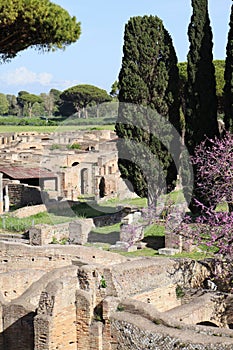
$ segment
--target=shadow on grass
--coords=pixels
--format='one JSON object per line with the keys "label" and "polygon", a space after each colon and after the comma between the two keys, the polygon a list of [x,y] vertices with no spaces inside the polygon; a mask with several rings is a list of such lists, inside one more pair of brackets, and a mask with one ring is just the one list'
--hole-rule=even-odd
{"label": "shadow on grass", "polygon": [[59,202],[58,204],[54,203],[53,205],[48,208],[49,213],[51,213],[57,216],[65,216],[74,218],[77,217],[90,218],[107,215],[111,215],[120,211],[113,207],[101,206],[96,204],[92,206],[91,203],[89,204],[85,202],[78,203],[74,205],[70,206],[68,202],[68,201],[64,203],[62,207],[59,206]]}
{"label": "shadow on grass", "polygon": [[103,234],[94,232],[91,231],[88,236],[88,243],[107,243],[112,245],[116,244],[116,242],[120,240],[120,233],[116,231],[111,232],[106,234],[107,233]]}
{"label": "shadow on grass", "polygon": [[153,248],[151,249],[157,250],[165,247],[165,237],[163,236],[147,236],[141,241],[145,243],[147,248]]}

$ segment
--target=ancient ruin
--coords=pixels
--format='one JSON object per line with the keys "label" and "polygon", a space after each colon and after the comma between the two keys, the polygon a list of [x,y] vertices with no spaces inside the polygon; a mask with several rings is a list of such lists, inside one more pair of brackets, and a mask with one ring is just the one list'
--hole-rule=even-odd
{"label": "ancient ruin", "polygon": [[[71,222],[57,225],[36,225],[29,230],[28,237],[6,234],[0,236],[0,350],[126,350],[169,350],[173,349],[202,350],[233,350],[233,326],[232,295],[215,290],[207,289],[204,282],[210,275],[210,262],[185,259],[158,257],[153,258],[125,256],[99,248],[85,245],[89,241],[92,227],[121,221],[123,226],[140,216],[139,212],[123,208],[112,214],[92,219],[76,219]],[[62,206],[82,196],[91,196],[95,202],[103,197],[117,196],[122,197],[130,195],[120,177],[117,167],[116,141],[115,134],[109,131],[94,131],[90,132],[42,134],[31,133],[7,134],[1,136],[0,155],[0,213],[8,212],[12,204],[18,207],[17,216],[22,217],[47,210],[50,204]],[[51,244],[54,237],[58,241],[65,236],[69,245]],[[120,242],[125,238],[123,231],[116,240]],[[74,143],[81,145],[77,150],[69,147]],[[142,233],[138,232],[137,240],[142,239]]]}
{"label": "ancient ruin", "polygon": [[[40,204],[48,199],[53,199],[60,200],[64,198],[67,200],[77,200],[78,196],[93,196],[97,199],[108,196],[126,197],[135,195],[128,190],[120,175],[117,164],[116,136],[114,132],[108,131],[93,131],[87,132],[82,131],[74,132],[57,132],[49,134],[35,133],[28,133],[2,134],[0,148],[0,171],[3,181],[1,195],[4,196],[6,191],[6,185],[8,191],[9,203],[20,206]],[[0,212],[3,212],[3,202],[4,198],[0,199]],[[76,150],[74,145],[78,145]],[[42,202],[41,197],[45,199]]]}
{"label": "ancient ruin", "polygon": [[39,350],[72,349],[76,350],[157,349],[232,349],[232,300],[228,295],[203,289],[202,283],[209,274],[208,266],[203,262],[199,262],[188,259],[140,258],[130,258],[114,253],[106,252],[99,249],[77,245],[60,246],[56,245],[47,245],[34,247],[18,243],[0,242],[0,250],[1,272],[0,276],[1,322],[0,348],[4,350]]}

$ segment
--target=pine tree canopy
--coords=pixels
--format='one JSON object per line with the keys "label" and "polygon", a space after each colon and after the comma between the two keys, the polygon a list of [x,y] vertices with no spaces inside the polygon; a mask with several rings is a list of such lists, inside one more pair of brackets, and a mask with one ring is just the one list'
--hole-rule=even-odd
{"label": "pine tree canopy", "polygon": [[30,46],[42,51],[53,51],[57,49],[63,49],[68,45],[77,41],[81,33],[80,24],[77,22],[75,17],[71,17],[68,12],[58,5],[54,4],[48,0],[2,0],[0,4],[0,60],[5,61],[14,58],[18,52],[26,49]]}

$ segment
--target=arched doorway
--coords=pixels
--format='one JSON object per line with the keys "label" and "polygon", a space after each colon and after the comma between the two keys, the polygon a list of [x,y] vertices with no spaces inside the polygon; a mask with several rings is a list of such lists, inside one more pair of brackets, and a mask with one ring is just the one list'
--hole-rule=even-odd
{"label": "arched doorway", "polygon": [[103,177],[101,177],[99,185],[99,197],[102,198],[106,195],[106,189],[105,178]]}
{"label": "arched doorway", "polygon": [[88,170],[89,169],[85,168],[81,170],[81,192],[82,196],[84,194],[88,194]]}

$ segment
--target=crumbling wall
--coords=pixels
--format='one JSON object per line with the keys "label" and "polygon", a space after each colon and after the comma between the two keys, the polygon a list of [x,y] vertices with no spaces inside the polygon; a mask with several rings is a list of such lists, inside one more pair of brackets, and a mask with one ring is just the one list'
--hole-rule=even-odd
{"label": "crumbling wall", "polygon": [[43,204],[39,204],[41,205],[36,205],[24,207],[16,210],[13,212],[13,216],[19,218],[23,218],[28,217],[32,215],[35,215],[39,213],[46,212],[47,210],[45,205]]}
{"label": "crumbling wall", "polygon": [[39,187],[29,186],[22,184],[14,184],[12,183],[8,185],[8,189],[10,204],[18,206],[33,205],[38,204],[42,204],[41,191]]}
{"label": "crumbling wall", "polygon": [[5,273],[1,273],[0,276],[0,291],[2,294],[6,302],[9,302],[23,294],[30,286],[42,276],[45,272],[41,270],[34,270],[30,269],[32,270],[28,270],[10,271]]}
{"label": "crumbling wall", "polygon": [[117,312],[112,315],[110,324],[111,326],[111,332],[115,339],[114,345],[112,346],[111,350],[158,350],[170,350],[174,349],[179,350],[232,350],[232,339],[230,333],[226,331],[225,333],[217,332],[220,336],[216,336],[216,331],[209,335],[211,333],[210,329],[206,330],[204,328],[190,329],[177,329],[152,322],[141,316],[124,312]]}
{"label": "crumbling wall", "polygon": [[33,320],[36,313],[32,311],[25,306],[21,305],[13,304],[9,304],[7,305],[3,305],[3,330],[4,328],[3,335],[3,350],[34,350],[34,331]]}
{"label": "crumbling wall", "polygon": [[139,295],[146,292],[151,291],[151,292],[158,288],[167,288],[172,285],[176,286],[178,285],[182,287],[186,286],[193,287],[198,287],[209,274],[208,270],[202,263],[188,259],[173,259],[155,258],[157,259],[147,258],[126,262],[128,263],[115,265],[111,267],[111,272],[113,280],[119,296],[125,295],[126,292],[129,296]]}
{"label": "crumbling wall", "polygon": [[36,246],[36,245],[40,245],[40,246],[49,244],[53,242],[58,242],[62,239],[67,239],[68,241],[69,235],[69,223],[64,223],[55,225],[42,224],[36,225],[30,228],[29,231],[29,236],[30,244]]}
{"label": "crumbling wall", "polygon": [[35,330],[35,350],[56,350],[54,349],[63,350],[63,349],[70,350],[77,350],[76,331],[76,299],[75,297],[77,285],[77,280],[74,278],[62,278],[52,282],[47,285],[46,290],[42,292],[39,303],[37,315],[34,322]]}
{"label": "crumbling wall", "polygon": [[127,258],[121,255],[100,250],[96,248],[85,247],[77,245],[64,245],[31,246],[18,243],[6,242],[0,241],[0,272],[18,271],[25,269],[37,269],[46,271],[50,271],[56,268],[70,265],[73,263],[81,261],[106,265],[111,265],[118,262],[123,262],[127,260]]}

